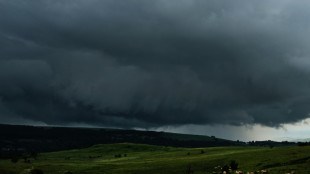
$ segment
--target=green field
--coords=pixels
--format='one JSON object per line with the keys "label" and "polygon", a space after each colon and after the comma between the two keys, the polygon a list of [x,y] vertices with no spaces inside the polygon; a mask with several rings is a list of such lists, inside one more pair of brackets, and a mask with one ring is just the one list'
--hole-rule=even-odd
{"label": "green field", "polygon": [[[235,160],[239,165],[239,170],[253,172],[258,170],[267,169],[268,173],[288,173],[294,170],[296,174],[310,173],[310,147],[300,147],[296,146],[286,147],[276,147],[272,148],[264,147],[220,147],[198,148],[181,148],[158,146],[136,144],[128,143],[123,143],[119,144],[97,145],[89,148],[63,151],[38,154],[39,155],[36,161],[31,159],[31,163],[25,163],[23,159],[16,163],[12,163],[11,160],[0,160],[0,174],[16,174],[21,173],[26,169],[34,168],[41,169],[46,174],[63,174],[70,170],[74,174],[98,174],[96,173],[118,174],[185,174],[189,166],[194,174],[211,173],[214,171],[220,171],[214,166],[223,166],[230,163],[231,160]],[[114,157],[119,154],[123,157]]]}

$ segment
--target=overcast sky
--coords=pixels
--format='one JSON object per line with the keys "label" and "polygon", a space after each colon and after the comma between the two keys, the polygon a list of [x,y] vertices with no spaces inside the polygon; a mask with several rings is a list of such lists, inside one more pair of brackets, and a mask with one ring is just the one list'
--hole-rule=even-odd
{"label": "overcast sky", "polygon": [[275,131],[284,130],[294,132],[286,127],[309,118],[310,109],[310,21],[310,2],[306,0],[270,0],[266,1],[224,0],[158,0],[154,1],[140,0],[121,1],[117,0],[30,0],[26,1],[14,0],[0,0],[0,123],[46,125],[81,125],[105,127],[132,128],[173,131],[200,134],[224,136],[223,129],[242,137],[238,139],[250,139],[261,138],[258,128]]}

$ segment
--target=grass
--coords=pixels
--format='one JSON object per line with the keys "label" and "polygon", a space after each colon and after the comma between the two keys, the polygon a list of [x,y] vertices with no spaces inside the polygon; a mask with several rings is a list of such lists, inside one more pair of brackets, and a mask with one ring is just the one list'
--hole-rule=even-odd
{"label": "grass", "polygon": [[[33,160],[31,164],[25,163],[21,160],[15,164],[8,160],[0,160],[0,174],[18,174],[25,170],[33,167],[43,170],[45,174],[63,174],[67,171],[71,171],[74,174],[138,174],[142,173],[153,174],[185,174],[189,165],[195,174],[204,174],[211,173],[216,170],[214,166],[223,166],[230,163],[231,160],[235,160],[240,165],[238,170],[247,171],[255,171],[265,169],[270,173],[286,173],[294,171],[298,174],[310,173],[310,147],[277,147],[273,148],[261,147],[229,147],[195,148],[179,148],[126,143],[118,144],[96,145],[89,148],[47,153],[43,153],[39,155],[37,160]],[[123,156],[120,158],[114,156],[119,154]],[[202,149],[205,153],[200,153]]]}

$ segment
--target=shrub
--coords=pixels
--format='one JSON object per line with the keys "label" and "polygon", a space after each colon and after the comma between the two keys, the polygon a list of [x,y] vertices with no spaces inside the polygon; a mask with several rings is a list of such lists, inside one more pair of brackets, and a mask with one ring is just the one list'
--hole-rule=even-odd
{"label": "shrub", "polygon": [[225,170],[226,173],[229,173],[229,167],[230,166],[226,165],[222,167],[222,174]]}
{"label": "shrub", "polygon": [[191,165],[189,165],[186,170],[186,174],[193,174],[195,172],[191,169]]}
{"label": "shrub", "polygon": [[39,169],[32,169],[31,172],[31,174],[43,174],[43,171]]}
{"label": "shrub", "polygon": [[38,152],[32,151],[34,152],[30,152],[30,156],[34,159],[36,160],[38,155]]}
{"label": "shrub", "polygon": [[11,159],[12,164],[13,163],[17,163],[19,160],[20,159],[16,156],[13,156]]}
{"label": "shrub", "polygon": [[116,158],[121,158],[123,156],[120,154],[118,154],[113,156]]}
{"label": "shrub", "polygon": [[238,168],[238,162],[237,164],[235,160],[233,160],[230,162],[230,166],[232,170],[237,170]]}
{"label": "shrub", "polygon": [[44,174],[42,170],[38,169],[26,169],[20,174]]}

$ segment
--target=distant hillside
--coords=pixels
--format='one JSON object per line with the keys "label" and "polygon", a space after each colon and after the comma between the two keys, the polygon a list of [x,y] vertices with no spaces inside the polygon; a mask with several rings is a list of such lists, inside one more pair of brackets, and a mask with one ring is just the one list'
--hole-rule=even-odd
{"label": "distant hillside", "polygon": [[114,129],[96,128],[80,128],[58,127],[44,127],[32,126],[10,125],[0,125],[0,149],[17,149],[29,151],[33,150],[42,152],[51,151],[56,151],[70,149],[83,148],[98,144],[123,143],[123,142],[140,143],[144,144],[168,146],[181,147],[200,147],[223,146],[246,145],[242,142],[238,142],[206,136],[180,134],[161,132]]}
{"label": "distant hillside", "polygon": [[310,138],[300,138],[286,137],[281,137],[277,139],[274,140],[278,141],[282,141],[297,142],[310,142]]}
{"label": "distant hillside", "polygon": [[243,146],[247,145],[254,146],[272,146],[295,145],[287,142],[283,143],[270,141],[250,142],[247,143],[238,141],[234,141],[217,138],[213,136],[208,136],[194,135],[170,133],[162,132],[129,130],[98,128],[81,128],[59,127],[47,127],[12,125],[6,125],[0,124],[0,152],[4,153],[7,151],[33,151],[46,152],[63,150],[83,148],[98,144],[124,143],[124,142],[144,144],[178,147],[204,147],[227,146]]}

